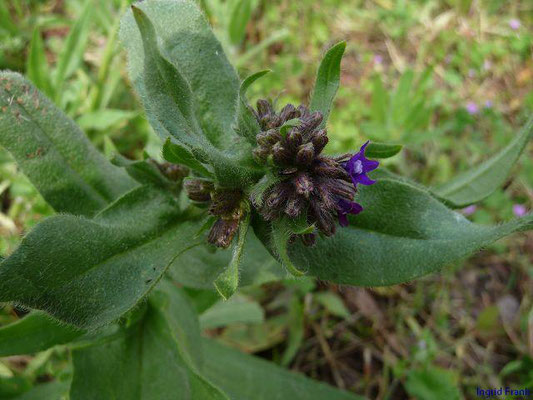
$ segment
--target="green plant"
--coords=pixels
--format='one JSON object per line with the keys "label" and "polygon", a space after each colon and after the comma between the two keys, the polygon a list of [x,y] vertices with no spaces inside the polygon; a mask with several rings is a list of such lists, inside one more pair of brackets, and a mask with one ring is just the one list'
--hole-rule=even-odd
{"label": "green plant", "polygon": [[[201,338],[198,317],[185,287],[214,288],[228,300],[240,286],[265,279],[280,278],[287,272],[349,285],[380,286],[408,281],[434,271],[512,233],[533,228],[531,214],[496,227],[472,224],[452,209],[480,201],[501,185],[533,133],[531,120],[519,136],[496,156],[433,191],[379,167],[370,158],[394,156],[400,149],[397,145],[371,144],[348,156],[325,157],[320,154],[328,140],[325,128],[339,84],[344,42],[331,47],[320,64],[309,108],[288,106],[277,112],[270,101],[262,100],[255,111],[246,100],[246,89],[268,72],[264,70],[240,81],[196,5],[186,1],[150,1],[134,6],[122,21],[121,37],[129,56],[130,76],[153,128],[165,142],[162,152],[166,164],[148,158],[131,162],[117,156],[112,165],[91,144],[72,121],[20,75],[4,71],[0,78],[0,141],[58,215],[46,219],[26,236],[17,250],[0,264],[0,301],[17,303],[34,310],[19,322],[0,328],[0,356],[40,351],[64,343],[72,351],[73,373],[55,386],[57,395],[69,391],[71,399],[100,398],[315,398],[348,399],[357,397],[313,382]],[[13,396],[29,387],[13,381]],[[411,374],[411,390],[417,394],[416,374]],[[321,298],[330,308],[334,299]],[[298,328],[295,324],[294,343],[298,343]],[[334,212],[339,212],[339,228]]]}

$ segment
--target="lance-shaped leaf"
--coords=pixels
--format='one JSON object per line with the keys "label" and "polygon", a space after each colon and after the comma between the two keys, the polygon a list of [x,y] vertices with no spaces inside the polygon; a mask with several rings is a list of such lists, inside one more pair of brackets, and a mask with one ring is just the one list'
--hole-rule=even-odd
{"label": "lance-shaped leaf", "polygon": [[233,9],[231,13],[229,22],[228,27],[228,33],[232,44],[237,45],[243,40],[246,32],[246,26],[251,17],[252,11],[252,0],[239,0],[235,2]]}
{"label": "lance-shaped leaf", "polygon": [[[157,291],[150,298],[147,311],[143,319],[116,339],[103,344],[73,351],[74,375],[70,393],[71,400],[101,399],[174,400],[187,399],[199,399],[228,400],[224,394],[200,375],[195,367],[190,365],[183,355],[189,351],[200,352],[200,333],[197,320],[190,307],[183,308],[185,300],[180,293],[161,292]],[[183,335],[176,331],[178,327]],[[189,340],[184,341],[184,334]],[[198,346],[190,342],[196,341]]]}
{"label": "lance-shaped leaf", "polygon": [[[309,275],[338,283],[362,286],[379,286],[396,284],[409,281],[437,270],[446,265],[461,259],[503,237],[519,231],[524,231],[533,228],[533,214],[498,226],[483,226],[471,223],[461,215],[449,209],[427,191],[405,182],[383,178],[373,185],[361,187],[356,201],[364,207],[363,212],[350,218],[351,224],[346,228],[339,227],[335,235],[328,238],[319,238],[316,245],[310,248],[297,243],[289,249],[290,258],[298,269],[306,271]],[[268,245],[269,228],[265,224],[255,223],[254,228],[259,237]]]}
{"label": "lance-shaped leaf", "polygon": [[269,70],[263,70],[249,76],[241,84],[237,108],[237,118],[235,130],[240,135],[246,138],[252,145],[256,146],[256,136],[261,130],[261,129],[254,113],[246,98],[246,93],[249,87],[257,80],[271,71]]}
{"label": "lance-shaped leaf", "polygon": [[[162,51],[190,85],[193,94],[196,116],[209,141],[218,147],[225,147],[231,144],[234,137],[232,127],[234,121],[239,85],[239,80],[233,68],[228,61],[220,44],[214,36],[207,22],[194,2],[182,0],[164,0],[138,3],[135,5],[144,12],[153,24],[162,46]],[[144,54],[141,36],[131,12],[127,12],[121,23],[120,37],[128,53],[130,78],[145,105],[147,105],[147,84],[144,75]],[[157,123],[150,116],[151,110],[147,110],[150,121],[156,131],[160,130]]]}
{"label": "lance-shaped leaf", "polygon": [[283,400],[362,400],[362,397],[352,394],[312,380],[295,372],[291,372],[265,360],[245,354],[233,349],[228,348],[209,339],[203,339],[204,352],[210,356],[206,358],[203,371],[205,375],[221,388],[233,400],[268,400],[272,399]]}
{"label": "lance-shaped leaf", "polygon": [[29,307],[46,311],[59,319],[82,328],[94,329],[114,321],[137,304],[156,283],[176,256],[199,242],[191,239],[198,228],[196,220],[187,218],[180,210],[177,200],[166,193],[147,186],[134,189],[91,220],[69,215],[58,215],[45,220],[26,236],[17,250],[0,265],[0,302],[13,301]]}
{"label": "lance-shaped leaf", "polygon": [[533,116],[529,120],[518,135],[503,149],[498,153],[489,159],[475,167],[457,176],[450,181],[432,190],[447,203],[452,207],[456,208],[460,208],[480,201],[487,197],[505,182],[512,168],[519,158],[526,146],[533,136]]}
{"label": "lance-shaped leaf", "polygon": [[340,83],[340,67],[343,54],[346,46],[346,42],[340,42],[329,49],[322,60],[318,70],[314,88],[311,98],[310,107],[311,111],[318,111],[322,113],[323,119],[321,127],[325,126],[333,104],[334,99]]}
{"label": "lance-shaped leaf", "polygon": [[400,152],[403,146],[398,144],[380,143],[370,142],[365,150],[365,156],[368,158],[376,158],[380,159],[389,158],[394,156]]}
{"label": "lance-shaped leaf", "polygon": [[34,311],[29,314],[20,320],[0,328],[0,357],[34,353],[42,351],[59,344],[65,344],[84,334],[84,331],[60,322],[53,319],[49,316],[42,312]]}
{"label": "lance-shaped leaf", "polygon": [[32,182],[50,205],[57,211],[91,216],[127,191],[137,184],[125,172],[109,163],[92,145],[79,128],[48,99],[35,89],[33,85],[18,74],[10,72],[1,72],[0,77],[0,144],[11,153],[24,173]]}
{"label": "lance-shaped leaf", "polygon": [[202,133],[193,110],[193,96],[189,84],[175,66],[162,55],[158,47],[156,31],[151,22],[143,11],[135,6],[132,6],[132,11],[142,38],[144,54],[144,66],[143,75],[145,84],[147,108],[167,131],[180,142],[192,147],[199,145]]}

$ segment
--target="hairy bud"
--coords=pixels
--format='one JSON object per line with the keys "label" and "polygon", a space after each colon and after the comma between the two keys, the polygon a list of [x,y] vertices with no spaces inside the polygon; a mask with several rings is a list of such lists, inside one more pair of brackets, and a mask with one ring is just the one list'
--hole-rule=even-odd
{"label": "hairy bud", "polygon": [[214,185],[212,182],[201,179],[191,179],[185,181],[184,186],[188,197],[192,200],[198,202],[207,202],[211,200],[211,193],[214,189]]}

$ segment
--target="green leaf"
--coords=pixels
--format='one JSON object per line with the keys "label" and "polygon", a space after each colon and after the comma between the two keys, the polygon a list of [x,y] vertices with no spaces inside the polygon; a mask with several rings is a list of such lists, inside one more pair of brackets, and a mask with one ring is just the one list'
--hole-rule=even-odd
{"label": "green leaf", "polygon": [[39,29],[35,28],[33,33],[26,67],[27,75],[32,82],[41,90],[49,96],[52,94],[50,85],[48,65],[44,49],[43,41],[42,41]]}
{"label": "green leaf", "polygon": [[137,184],[123,171],[112,165],[98,152],[75,124],[19,74],[3,71],[0,75],[0,145],[4,146],[13,156],[24,174],[29,178],[45,199],[56,211],[91,216]]}
{"label": "green leaf", "polygon": [[102,344],[73,351],[74,374],[70,394],[72,400],[105,399],[173,400],[188,399],[228,399],[225,395],[201,376],[183,357],[189,343],[182,341],[184,337],[175,331],[176,327],[187,330],[187,337],[199,341],[200,337],[198,328],[192,327],[182,317],[182,300],[175,301],[179,295],[156,291],[155,295],[150,298],[147,311],[143,319],[116,339]]}
{"label": "green leaf", "polygon": [[498,153],[489,159],[475,167],[457,176],[450,181],[434,189],[434,192],[444,200],[448,204],[453,207],[458,208],[480,201],[487,197],[505,182],[512,168],[519,158],[529,141],[533,136],[533,116],[529,120],[518,135],[503,149]]}
{"label": "green leaf", "polygon": [[403,146],[399,144],[395,144],[381,143],[370,142],[365,150],[365,155],[369,158],[375,158],[380,159],[389,158],[394,156],[400,152]]}
{"label": "green leaf", "polygon": [[249,87],[256,81],[271,71],[269,70],[263,70],[248,76],[242,83],[240,87],[237,111],[236,132],[247,139],[252,145],[256,146],[256,136],[261,130],[254,113],[246,98],[246,93]]}
{"label": "green leaf", "polygon": [[165,177],[152,159],[142,160],[130,160],[116,153],[112,161],[114,165],[124,167],[129,175],[139,183],[149,185],[153,185],[159,188],[177,193],[180,187],[178,182],[174,182]]}
{"label": "green leaf", "polygon": [[422,370],[418,369],[410,370],[407,375],[407,380],[405,386],[407,393],[415,398],[430,400],[458,400],[463,398],[458,388],[457,376],[453,371],[431,366]]}
{"label": "green leaf", "polygon": [[311,98],[310,107],[311,111],[318,111],[322,113],[323,119],[321,126],[325,126],[332,107],[333,101],[340,83],[340,70],[341,60],[345,50],[346,42],[340,42],[329,49],[322,60],[318,70],[314,88]]}
{"label": "green leaf", "polygon": [[84,331],[75,328],[59,322],[42,312],[34,311],[23,318],[15,322],[0,328],[0,357],[25,354],[36,353],[47,349],[55,345],[67,343],[84,334]]}
{"label": "green leaf", "polygon": [[283,266],[284,266],[289,273],[296,277],[302,276],[306,273],[296,267],[289,256],[288,251],[288,243],[291,236],[295,233],[291,226],[291,221],[285,219],[272,222],[272,245]]}
{"label": "green leaf", "polygon": [[140,8],[132,6],[133,14],[142,37],[144,54],[144,79],[146,94],[146,100],[145,105],[148,113],[152,113],[159,122],[170,134],[180,142],[191,147],[199,145],[199,138],[202,134],[194,113],[193,96],[189,84],[175,66],[163,56],[158,47],[156,31],[150,20]]}
{"label": "green leaf", "polygon": [[65,398],[69,390],[70,382],[66,381],[55,381],[47,383],[41,384],[36,385],[31,389],[21,395],[14,398],[11,400],[56,400]]}
{"label": "green leaf", "polygon": [[79,19],[73,25],[67,37],[58,57],[55,75],[55,81],[56,99],[61,99],[63,92],[62,88],[64,81],[70,77],[77,69],[83,60],[83,56],[89,37],[89,27],[92,16],[92,12],[94,7],[91,1],[87,0],[84,6]]}
{"label": "green leaf", "polygon": [[228,300],[238,288],[239,282],[239,267],[243,253],[250,221],[250,212],[248,211],[245,217],[241,222],[239,226],[238,239],[234,246],[231,260],[228,267],[218,276],[214,283],[215,288],[224,300]]}
{"label": "green leaf", "polygon": [[[162,45],[162,52],[179,71],[190,86],[194,97],[195,114],[210,142],[219,147],[226,147],[233,142],[232,127],[235,117],[235,108],[238,96],[239,80],[233,68],[228,61],[219,42],[215,38],[201,12],[194,2],[186,1],[162,0],[164,1],[137,3],[137,7],[143,11],[152,22]],[[120,34],[121,39],[128,53],[130,78],[146,106],[147,89],[143,74],[144,64],[144,53],[141,37],[131,12],[128,12],[122,20]],[[153,127],[158,132],[158,123],[149,116]]]}
{"label": "green leaf", "polygon": [[246,31],[246,27],[251,17],[252,7],[251,0],[240,0],[236,1],[230,17],[228,28],[229,37],[233,45],[237,45],[243,41]]}
{"label": "green leaf", "polygon": [[[335,235],[328,238],[318,238],[316,246],[310,248],[297,243],[289,249],[290,258],[296,267],[320,279],[338,283],[362,286],[382,286],[406,282],[435,271],[446,265],[459,260],[503,237],[519,231],[533,229],[533,214],[498,226],[482,226],[471,223],[460,214],[449,209],[425,190],[406,182],[383,178],[373,185],[361,187],[356,199],[364,208],[363,212],[351,218],[351,225],[345,228],[339,227]],[[268,225],[256,223],[254,227],[256,233],[266,245],[270,246]]]}
{"label": "green leaf", "polygon": [[203,313],[200,317],[200,323],[202,330],[207,329],[212,329],[222,327],[233,324],[258,324],[264,322],[265,318],[263,308],[256,302],[238,294],[225,301],[220,301]]}
{"label": "green leaf", "polygon": [[302,375],[287,370],[259,358],[248,355],[221,345],[212,340],[203,338],[204,352],[209,355],[205,361],[203,372],[211,381],[219,386],[233,400],[269,400],[273,399],[282,400],[362,400],[362,397],[336,389],[325,384],[314,381]]}
{"label": "green leaf", "polygon": [[130,111],[115,109],[105,109],[84,113],[76,122],[82,129],[86,130],[90,129],[100,131],[105,131],[115,126],[125,123],[131,119],[138,115],[138,113],[134,111]]}
{"label": "green leaf", "polygon": [[[174,261],[168,272],[175,281],[189,287],[213,289],[214,280],[229,264],[232,257],[232,251],[219,249],[215,250],[212,245],[202,244],[185,252]],[[252,232],[248,232],[240,267],[240,286],[256,285],[280,279],[286,275],[282,268],[259,241]]]}
{"label": "green leaf", "polygon": [[280,133],[284,138],[288,133],[288,131],[294,127],[299,125],[301,122],[298,117],[287,121],[280,127]]}
{"label": "green leaf", "polygon": [[168,161],[177,164],[181,164],[186,166],[197,172],[202,175],[208,177],[213,177],[213,175],[202,163],[198,161],[188,149],[176,143],[173,143],[170,138],[167,138],[162,151],[163,158]]}
{"label": "green leaf", "polygon": [[100,213],[93,220],[69,215],[58,215],[45,220],[26,236],[17,250],[0,265],[0,301],[14,301],[29,307],[46,311],[61,320],[83,328],[93,329],[112,322],[131,309],[143,298],[158,281],[177,255],[200,242],[191,239],[198,228],[196,219],[189,220],[180,210],[178,201],[165,192],[144,185],[131,191]]}

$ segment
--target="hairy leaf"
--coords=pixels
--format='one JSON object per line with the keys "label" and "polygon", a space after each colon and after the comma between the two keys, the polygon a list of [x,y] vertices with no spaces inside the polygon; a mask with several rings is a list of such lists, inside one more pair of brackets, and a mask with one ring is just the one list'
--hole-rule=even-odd
{"label": "hairy leaf", "polygon": [[84,331],[57,321],[44,313],[39,311],[34,311],[29,314],[20,320],[0,328],[0,357],[34,353],[42,351],[59,344],[65,344],[84,334]]}
{"label": "hairy leaf", "polygon": [[498,153],[489,159],[475,167],[455,177],[450,181],[434,189],[434,192],[452,207],[459,208],[478,202],[489,196],[495,190],[503,184],[507,178],[512,168],[533,136],[533,116],[529,120],[518,135],[503,149]]}
{"label": "hairy leaf", "polygon": [[[458,260],[503,237],[519,231],[524,231],[533,228],[533,214],[498,226],[482,226],[471,223],[461,215],[449,209],[426,191],[407,182],[383,178],[373,185],[360,188],[357,200],[364,208],[363,212],[350,219],[351,225],[345,228],[339,227],[336,234],[329,238],[318,238],[316,246],[309,248],[297,243],[289,249],[291,261],[299,268],[318,278],[338,283],[365,286],[378,286],[402,283],[433,272],[446,265]],[[256,222],[253,228],[268,247],[268,226]]]}
{"label": "hairy leaf", "polygon": [[10,72],[1,72],[0,77],[0,145],[4,146],[13,156],[24,173],[32,182],[50,205],[57,211],[91,216],[137,184],[124,171],[112,165],[98,152],[75,124],[27,81],[21,75]]}
{"label": "hairy leaf", "polygon": [[247,139],[252,145],[256,146],[256,136],[261,130],[254,113],[246,98],[246,93],[249,87],[257,80],[271,71],[269,70],[263,70],[248,76],[241,84],[239,92],[239,96],[237,110],[236,132]]}
{"label": "hairy leaf", "polygon": [[190,168],[200,174],[207,177],[213,177],[213,174],[200,162],[199,162],[189,150],[183,146],[172,142],[170,138],[167,138],[162,151],[163,158],[168,161],[177,164],[182,164]]}
{"label": "hairy leaf", "polygon": [[147,312],[142,320],[114,340],[103,344],[73,351],[74,375],[70,395],[72,400],[101,399],[171,400],[188,399],[228,399],[225,395],[199,375],[183,356],[190,344],[175,328],[179,328],[189,339],[199,341],[200,337],[197,320],[190,326],[189,310],[182,308],[186,301],[175,288],[174,293],[156,291],[150,299]]}
{"label": "hairy leaf", "polygon": [[340,42],[329,49],[322,60],[318,70],[314,88],[311,98],[310,107],[311,111],[319,111],[323,114],[322,128],[326,125],[327,120],[332,107],[334,98],[338,89],[340,82],[340,70],[341,60],[345,50],[346,42]]}
{"label": "hairy leaf", "polygon": [[189,220],[182,214],[176,200],[168,194],[147,186],[135,189],[104,210],[92,220],[68,215],[58,215],[45,220],[26,236],[17,250],[0,265],[0,301],[14,301],[30,307],[46,311],[59,319],[82,328],[94,329],[114,321],[137,304],[157,282],[177,255],[198,243],[191,239],[198,228],[196,219]]}
{"label": "hairy leaf", "polygon": [[[215,38],[201,12],[194,2],[183,0],[164,0],[139,3],[136,6],[143,11],[152,22],[162,45],[162,52],[188,82],[193,94],[195,106],[195,114],[210,142],[219,147],[227,147],[232,141],[232,131],[238,94],[239,80],[233,68],[228,61],[219,42]],[[144,54],[141,36],[130,11],[122,19],[120,37],[128,53],[130,78],[146,107],[147,100],[147,84],[143,75],[144,63]],[[151,118],[151,123],[158,132],[158,123]]]}
{"label": "hairy leaf", "polygon": [[221,345],[210,339],[203,339],[204,352],[210,356],[206,358],[203,371],[207,377],[222,388],[232,400],[269,400],[273,399],[282,400],[358,400],[362,397],[339,390],[325,384],[317,382],[297,373],[291,372],[259,358],[248,355]]}
{"label": "hairy leaf", "polygon": [[143,11],[139,8],[132,6],[133,14],[142,38],[144,54],[144,66],[143,75],[146,93],[147,112],[151,113],[168,132],[180,142],[191,147],[200,144],[199,138],[194,137],[203,135],[193,111],[193,96],[190,86],[176,67],[160,53],[158,46],[156,32],[151,22]]}

